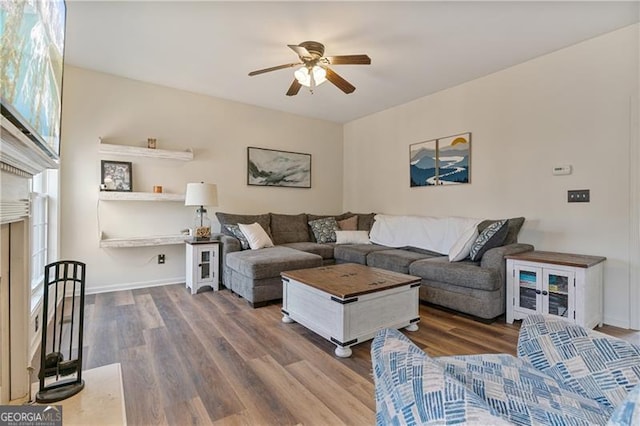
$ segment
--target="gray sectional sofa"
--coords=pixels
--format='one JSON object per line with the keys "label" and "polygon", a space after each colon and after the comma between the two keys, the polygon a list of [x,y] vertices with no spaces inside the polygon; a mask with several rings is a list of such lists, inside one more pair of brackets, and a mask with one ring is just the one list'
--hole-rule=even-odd
{"label": "gray sectional sofa", "polygon": [[[216,215],[221,225],[222,253],[221,257],[222,281],[227,288],[246,299],[252,307],[258,307],[282,298],[281,271],[309,268],[337,263],[357,263],[421,277],[420,300],[486,319],[492,319],[505,313],[505,255],[534,250],[532,245],[517,243],[517,236],[525,218],[509,219],[507,236],[502,246],[493,248],[485,252],[479,262],[468,260],[450,262],[447,255],[411,247],[393,248],[375,244],[353,244],[317,243],[307,222],[320,218],[330,217],[308,214],[288,215],[272,213],[257,215],[241,215],[217,212]],[[240,242],[224,225],[249,224],[258,222],[270,235],[275,246],[257,250],[242,250]],[[333,216],[339,221],[358,215],[357,230],[370,231],[374,221],[374,213],[362,214],[348,212]],[[495,221],[486,219],[477,226],[480,232]]]}

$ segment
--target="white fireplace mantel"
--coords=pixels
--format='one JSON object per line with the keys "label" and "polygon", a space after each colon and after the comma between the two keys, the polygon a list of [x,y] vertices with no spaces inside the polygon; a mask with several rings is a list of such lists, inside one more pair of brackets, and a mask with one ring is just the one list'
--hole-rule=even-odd
{"label": "white fireplace mantel", "polygon": [[0,141],[0,162],[4,163],[22,171],[30,175],[35,175],[47,169],[58,169],[58,160],[53,158],[45,152],[43,148],[39,146],[20,131],[16,126],[3,116],[0,119],[1,126]]}

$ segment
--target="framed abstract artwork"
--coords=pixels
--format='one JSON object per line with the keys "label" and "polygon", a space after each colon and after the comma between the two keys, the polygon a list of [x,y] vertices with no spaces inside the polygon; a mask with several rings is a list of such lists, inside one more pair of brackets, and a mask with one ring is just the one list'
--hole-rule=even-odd
{"label": "framed abstract artwork", "polygon": [[101,190],[105,191],[128,192],[132,191],[132,162],[126,162],[102,160],[101,163]]}
{"label": "framed abstract artwork", "polygon": [[470,183],[471,132],[460,134],[422,142],[410,145],[410,187],[417,187],[443,185],[450,185]]}
{"label": "framed abstract artwork", "polygon": [[247,174],[247,185],[288,187],[307,188],[311,188],[311,154],[275,150],[252,147],[248,147]]}

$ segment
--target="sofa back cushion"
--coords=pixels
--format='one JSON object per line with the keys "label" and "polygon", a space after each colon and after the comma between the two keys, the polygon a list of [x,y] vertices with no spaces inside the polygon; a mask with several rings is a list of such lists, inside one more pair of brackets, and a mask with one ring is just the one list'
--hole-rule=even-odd
{"label": "sofa back cushion", "polygon": [[374,222],[374,218],[377,213],[354,213],[358,218],[358,224],[357,229],[361,231],[365,231],[370,232]]}
{"label": "sofa back cushion", "polygon": [[[506,237],[502,245],[516,244],[518,240],[517,239],[518,234],[525,220],[525,217],[509,218],[508,221],[508,229]],[[502,219],[495,220],[489,219],[483,221],[478,224],[478,232],[481,233],[486,228],[490,225]]]}
{"label": "sofa back cushion", "polygon": [[271,219],[270,226],[273,243],[277,245],[282,244],[302,242],[310,242],[307,221],[307,215],[303,213],[296,215],[290,215],[270,213]]}
{"label": "sofa back cushion", "polygon": [[221,225],[221,232],[226,235],[233,237],[236,236],[223,225],[249,224],[256,223],[260,224],[265,231],[269,234],[270,232],[270,214],[250,215],[232,214],[230,213],[216,212],[216,216]]}

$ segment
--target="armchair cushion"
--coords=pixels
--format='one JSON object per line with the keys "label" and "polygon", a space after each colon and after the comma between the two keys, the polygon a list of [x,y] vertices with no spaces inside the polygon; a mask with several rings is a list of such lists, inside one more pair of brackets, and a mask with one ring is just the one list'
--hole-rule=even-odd
{"label": "armchair cushion", "polygon": [[627,398],[629,392],[640,383],[640,348],[626,341],[578,326],[563,320],[541,315],[532,315],[523,320],[518,343],[518,356],[532,364],[536,368],[570,387],[576,392],[599,403],[602,407],[610,412]]}
{"label": "armchair cushion", "polygon": [[623,426],[636,425],[640,424],[640,385],[634,388],[628,395],[626,399],[616,408],[606,426]]}
{"label": "armchair cushion", "polygon": [[436,425],[448,424],[503,425],[509,424],[498,415],[496,411],[472,391],[447,374],[442,367],[396,330],[387,329],[379,331],[371,346],[376,404],[376,424],[381,426],[407,424]]}

